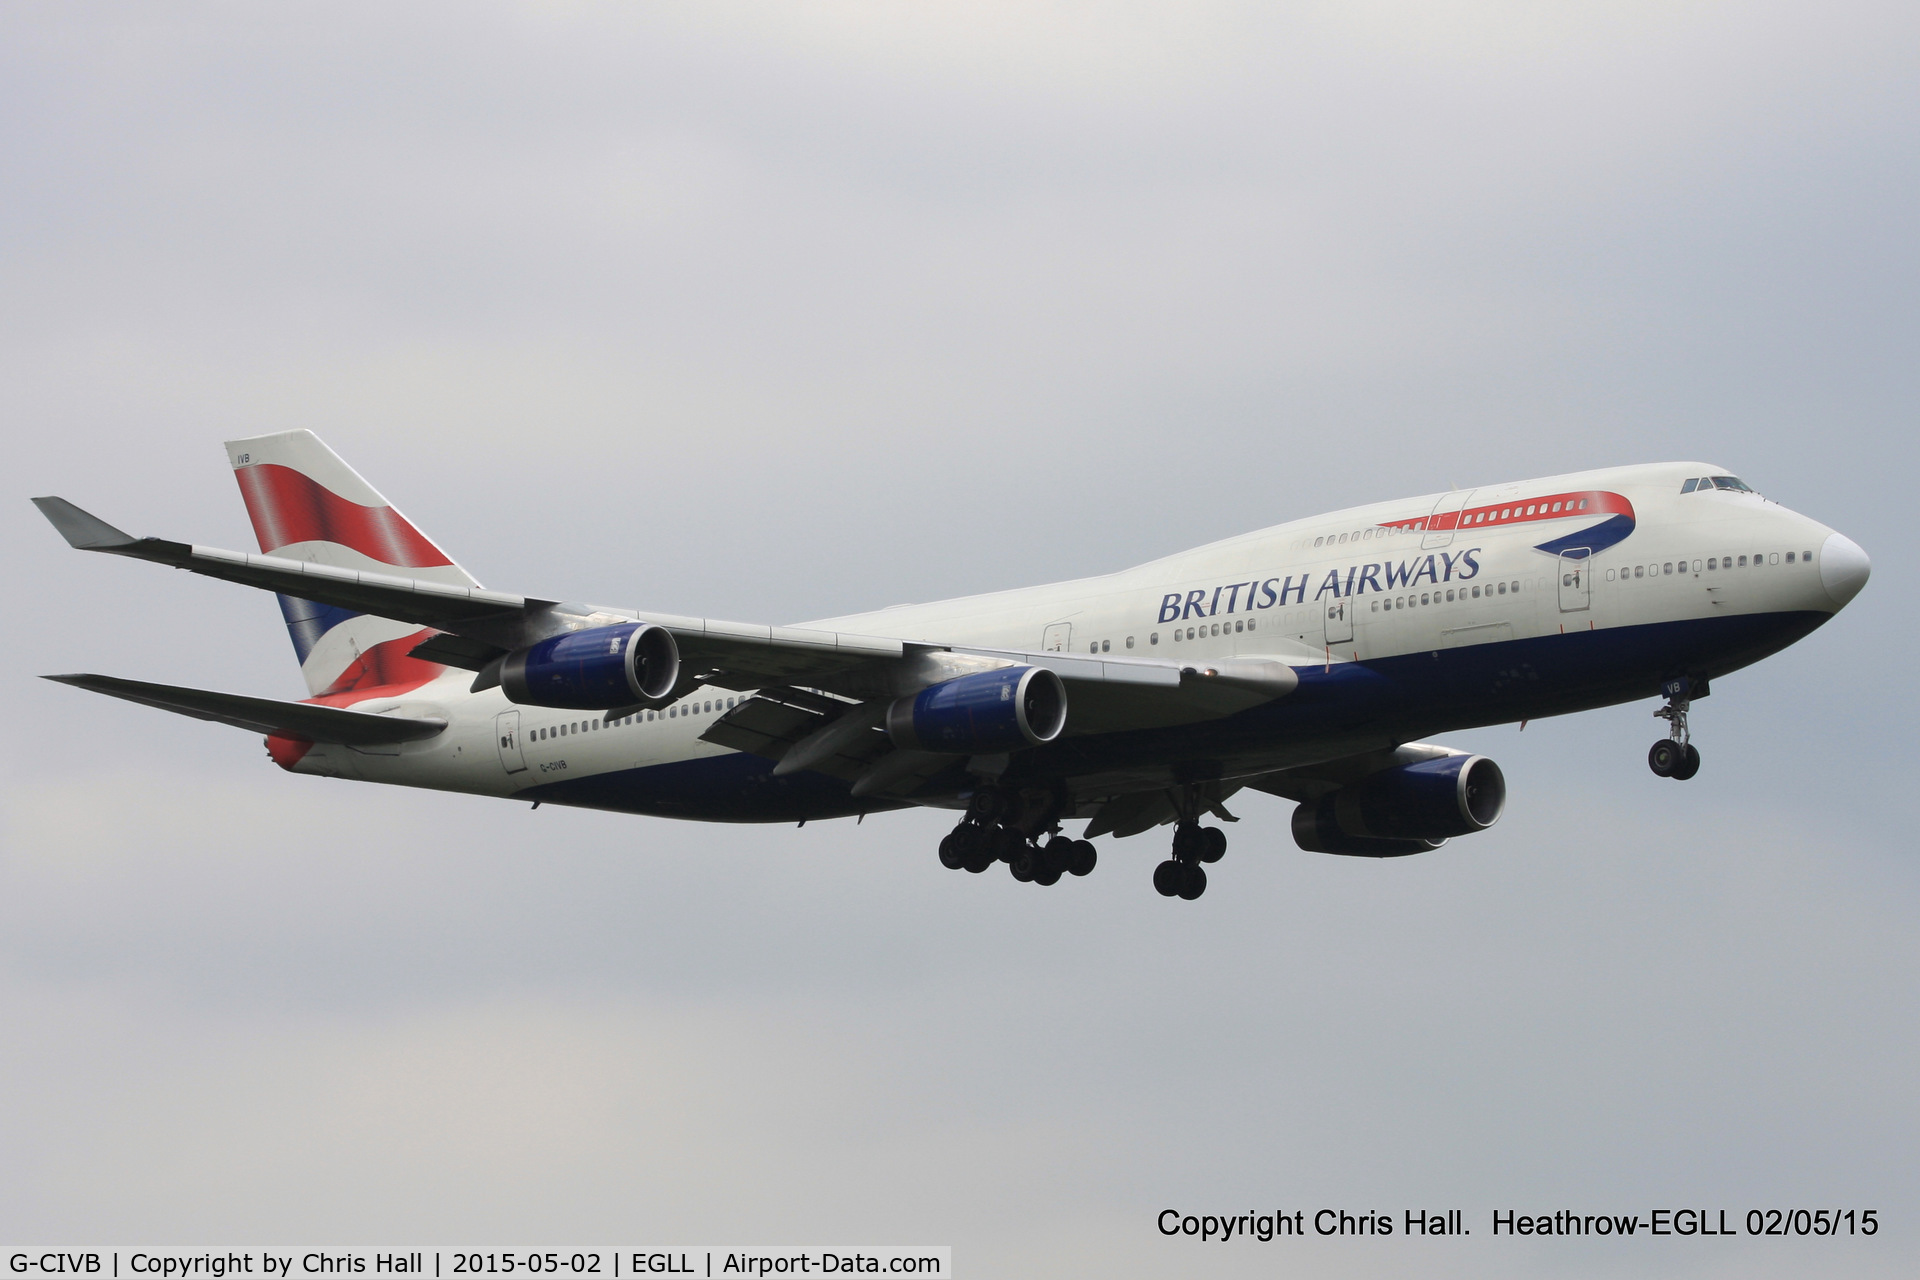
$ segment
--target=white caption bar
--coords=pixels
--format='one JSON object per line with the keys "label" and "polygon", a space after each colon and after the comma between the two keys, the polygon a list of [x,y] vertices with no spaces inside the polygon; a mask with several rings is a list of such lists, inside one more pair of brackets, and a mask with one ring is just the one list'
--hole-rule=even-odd
{"label": "white caption bar", "polygon": [[506,1277],[554,1277],[558,1280],[678,1277],[687,1280],[765,1280],[772,1277],[908,1276],[948,1280],[952,1275],[951,1246],[636,1246],[521,1249],[402,1248],[7,1248],[2,1251],[9,1276],[79,1280],[228,1280],[229,1276],[281,1280],[353,1277],[377,1280],[459,1280]]}

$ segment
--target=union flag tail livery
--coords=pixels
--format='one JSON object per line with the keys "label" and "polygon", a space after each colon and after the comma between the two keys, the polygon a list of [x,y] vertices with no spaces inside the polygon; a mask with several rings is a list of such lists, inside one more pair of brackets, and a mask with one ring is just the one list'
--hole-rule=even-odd
{"label": "union flag tail livery", "polygon": [[791,626],[724,622],[485,590],[312,434],[297,430],[226,445],[262,554],[252,555],[127,534],[59,497],[33,499],[72,547],[183,568],[278,594],[311,696],[298,702],[81,674],[48,677],[89,690],[266,735],[270,757],[287,771],[711,822],[801,822],[923,805],[961,814],[938,850],[943,867],[978,873],[1004,861],[1015,880],[1048,886],[1095,869],[1094,837],[1124,838],[1172,824],[1171,853],[1151,873],[1162,896],[1198,899],[1227,846],[1223,828],[1201,824],[1241,793],[1291,800],[1293,841],[1306,852],[1384,858],[1427,852],[1498,821],[1507,785],[1493,760],[1418,740],[1437,733],[1656,698],[1667,730],[1647,754],[1654,775],[1686,781],[1702,768],[1688,717],[1715,681],[1802,639],[1835,616],[1867,583],[1870,561],[1845,535],[1764,498],[1721,468],[1693,461],[1625,466],[1396,500],[1301,519],[1103,576]]}
{"label": "union flag tail livery", "polygon": [[[480,585],[309,430],[299,430],[227,442],[226,448],[262,553],[280,558],[462,587]],[[416,688],[445,670],[438,664],[406,656],[433,633],[407,623],[280,592],[278,597],[310,694],[331,696]]]}

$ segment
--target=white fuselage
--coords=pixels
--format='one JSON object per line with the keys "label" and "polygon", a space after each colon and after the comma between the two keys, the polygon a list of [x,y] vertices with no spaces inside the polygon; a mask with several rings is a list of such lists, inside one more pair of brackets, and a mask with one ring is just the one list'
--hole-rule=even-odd
{"label": "white fuselage", "polygon": [[[1273,657],[1308,672],[1442,654],[1585,633],[1590,647],[1612,632],[1643,648],[1667,625],[1695,623],[1728,632],[1730,619],[1829,615],[1841,607],[1823,576],[1832,529],[1750,492],[1717,489],[1682,494],[1682,482],[1722,471],[1704,464],[1679,463],[1615,468],[1376,504],[1282,524],[1106,575],[813,622],[808,627],[943,645],[1168,659],[1199,665],[1225,657]],[[454,670],[403,696],[355,703],[356,710],[444,718],[446,731],[427,741],[370,749],[319,744],[294,767],[299,771],[490,795],[538,794],[556,782],[693,764],[736,754],[699,737],[741,694],[709,688],[669,712],[642,712],[605,726],[597,714],[511,705],[498,688],[470,693],[471,673]],[[1652,694],[1645,684],[1589,691],[1540,689],[1541,714]],[[1558,555],[1540,548],[1592,526],[1607,502],[1617,502],[1612,544]],[[1733,669],[1805,633],[1812,621],[1778,642],[1745,635],[1702,668]],[[1592,509],[1529,513],[1527,507],[1556,494],[1601,494]],[[1489,701],[1490,717],[1521,716],[1532,703]],[[1485,724],[1456,709],[1429,718]],[[1328,738],[1328,754],[1351,745]]]}

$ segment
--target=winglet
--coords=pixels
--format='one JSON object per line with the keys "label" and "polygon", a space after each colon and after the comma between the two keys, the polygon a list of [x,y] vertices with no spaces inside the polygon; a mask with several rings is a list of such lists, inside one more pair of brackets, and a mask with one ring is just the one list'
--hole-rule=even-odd
{"label": "winglet", "polygon": [[60,497],[50,496],[32,498],[34,503],[67,541],[76,549],[108,551],[129,547],[138,540]]}

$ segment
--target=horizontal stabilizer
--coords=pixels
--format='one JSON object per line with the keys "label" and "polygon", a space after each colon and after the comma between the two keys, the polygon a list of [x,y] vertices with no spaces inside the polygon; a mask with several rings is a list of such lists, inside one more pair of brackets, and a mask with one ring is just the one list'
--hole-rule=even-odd
{"label": "horizontal stabilizer", "polygon": [[76,549],[106,550],[129,546],[135,543],[136,539],[59,496],[36,497],[32,500],[70,545]]}
{"label": "horizontal stabilizer", "polygon": [[177,687],[91,674],[62,674],[43,678],[168,711],[264,734],[359,746],[390,744],[420,740],[437,735],[446,727],[441,719],[397,717],[309,704]]}

